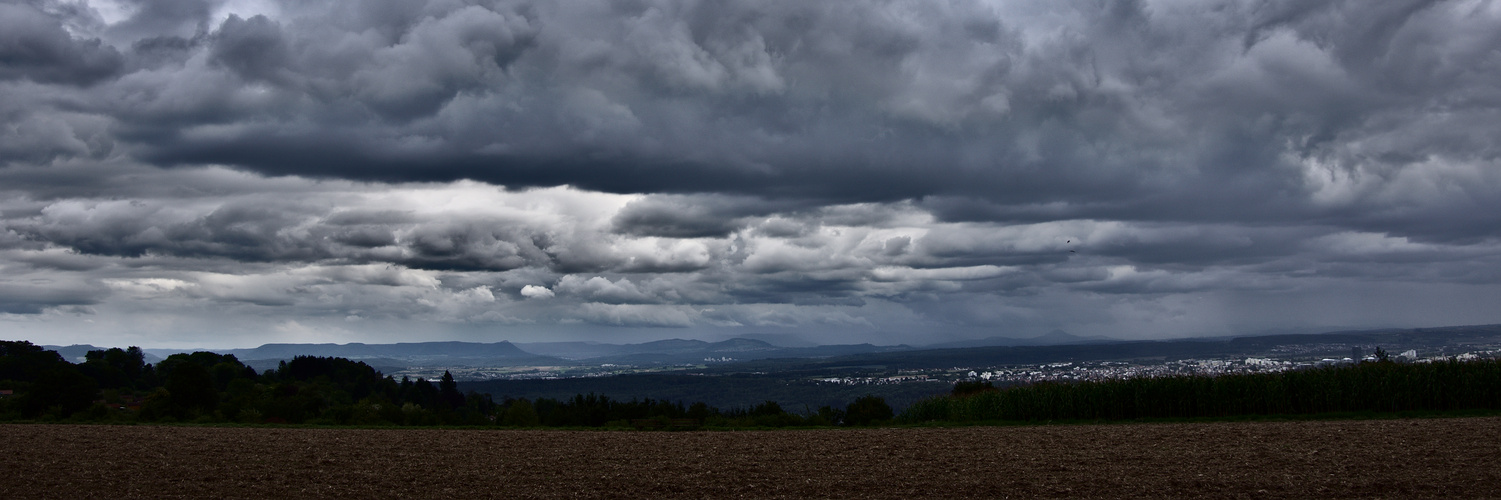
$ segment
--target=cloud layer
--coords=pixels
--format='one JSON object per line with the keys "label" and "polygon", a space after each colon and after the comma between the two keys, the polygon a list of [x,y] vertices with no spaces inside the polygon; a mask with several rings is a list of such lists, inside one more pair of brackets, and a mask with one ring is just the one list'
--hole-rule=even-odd
{"label": "cloud layer", "polygon": [[[0,316],[11,331],[69,339],[128,338],[144,343],[253,343],[258,337],[347,341],[423,334],[437,339],[607,335],[712,336],[773,329],[825,335],[823,340],[924,341],[976,335],[1033,335],[1055,328],[1130,338],[1229,333],[1267,329],[1499,322],[1501,217],[1501,7],[1485,1],[1417,2],[821,2],[199,1],[0,2]],[[216,333],[213,317],[243,319]]]}

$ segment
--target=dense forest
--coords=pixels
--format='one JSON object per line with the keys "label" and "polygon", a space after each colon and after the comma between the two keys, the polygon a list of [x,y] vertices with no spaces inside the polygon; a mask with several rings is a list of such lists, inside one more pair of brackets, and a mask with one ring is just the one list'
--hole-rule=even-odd
{"label": "dense forest", "polygon": [[135,347],[89,351],[81,364],[68,363],[57,353],[23,341],[0,341],[0,420],[107,422],[283,423],[287,424],[432,426],[436,425],[537,427],[575,427],[625,426],[657,428],[864,425],[891,419],[894,411],[878,396],[862,396],[840,409],[830,404],[811,411],[790,412],[772,400],[725,410],[699,402],[690,404],[650,398],[619,400],[596,394],[579,394],[569,398],[506,398],[498,402],[486,393],[461,392],[449,372],[435,383],[421,378],[396,380],[363,363],[335,357],[299,356],[259,373],[230,355],[202,352],[173,355],[156,364],[145,363],[143,352]]}
{"label": "dense forest", "polygon": [[1081,420],[1131,420],[1161,418],[1214,418],[1262,415],[1306,415],[1339,413],[1443,412],[1465,410],[1501,410],[1501,360],[1443,361],[1428,363],[1398,363],[1379,351],[1381,361],[1272,373],[1237,374],[1214,376],[1181,376],[1066,383],[1040,383],[999,389],[976,383],[957,384],[951,394],[925,400],[907,407],[897,420],[910,423],[1003,421],[1026,422]]}

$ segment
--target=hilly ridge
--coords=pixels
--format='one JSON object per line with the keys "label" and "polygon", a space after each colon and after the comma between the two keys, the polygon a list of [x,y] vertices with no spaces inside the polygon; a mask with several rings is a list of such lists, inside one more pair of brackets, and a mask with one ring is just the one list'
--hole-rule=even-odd
{"label": "hilly ridge", "polygon": [[[469,342],[418,342],[387,344],[266,344],[252,349],[215,350],[261,366],[297,356],[343,357],[377,366],[452,366],[497,367],[511,366],[658,365],[711,364],[716,371],[817,370],[847,366],[886,366],[897,368],[1043,363],[1073,361],[1261,355],[1290,346],[1339,345],[1385,346],[1390,350],[1497,342],[1501,337],[1501,324],[1429,328],[1344,331],[1321,333],[1140,341],[1128,341],[1076,336],[1059,331],[1028,339],[997,337],[924,346],[856,344],[782,347],[757,339],[735,338],[716,342],[688,339],[670,339],[632,344],[611,344],[592,342],[481,343]],[[74,362],[95,346],[77,345],[64,347],[48,346]],[[148,358],[163,358],[174,353],[194,351],[182,349],[145,349]]]}

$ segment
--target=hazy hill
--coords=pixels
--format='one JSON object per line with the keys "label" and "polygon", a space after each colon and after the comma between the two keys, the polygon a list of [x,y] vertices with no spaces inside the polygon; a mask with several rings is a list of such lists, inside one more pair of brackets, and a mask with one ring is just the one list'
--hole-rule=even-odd
{"label": "hazy hill", "polygon": [[226,351],[220,354],[234,354],[238,357],[249,359],[288,358],[300,355],[345,357],[351,359],[382,357],[402,358],[407,357],[470,357],[499,358],[533,356],[508,342],[503,341],[495,343],[445,342],[431,342],[380,344],[351,343],[347,344],[268,344],[252,349]]}
{"label": "hazy hill", "polygon": [[[744,372],[788,370],[820,370],[859,366],[921,368],[1157,358],[1165,359],[1250,356],[1348,356],[1354,350],[1367,353],[1379,345],[1393,354],[1414,348],[1424,355],[1471,344],[1501,345],[1501,325],[1374,330],[1150,341],[1126,341],[1076,336],[1059,331],[1028,339],[998,337],[917,347],[863,344],[781,347],[758,339],[734,338],[719,342],[673,339],[635,344],[576,342],[511,343],[429,342],[386,344],[267,344],[256,348],[220,350],[258,368],[274,366],[276,361],[302,355],[341,357],[384,367],[427,366],[538,366],[580,364],[703,364],[708,360],[715,371]],[[93,345],[44,346],[77,363],[87,351],[102,349]],[[154,363],[169,355],[194,350],[146,349],[147,360]]]}
{"label": "hazy hill", "polygon": [[597,364],[626,364],[631,365],[701,363],[708,359],[731,359],[737,361],[773,358],[814,358],[861,353],[907,350],[910,346],[878,346],[870,344],[828,345],[809,347],[781,347],[761,340],[742,338],[734,338],[718,342],[696,340],[672,339],[636,344],[610,344],[583,342],[519,343],[518,347],[532,353]]}
{"label": "hazy hill", "polygon": [[[347,344],[268,344],[249,349],[213,350],[218,353],[234,355],[243,362],[259,367],[270,362],[301,356],[339,357],[387,366],[426,365],[471,366],[503,366],[569,364],[564,360],[525,352],[509,342],[502,341],[494,343],[450,342],[429,342],[382,344],[351,343]],[[169,350],[153,349],[147,351],[163,356],[179,352],[190,352],[194,350]]]}
{"label": "hazy hill", "polygon": [[[487,366],[566,365],[578,363],[635,365],[703,363],[707,359],[747,360],[773,358],[810,358],[911,349],[907,346],[877,346],[869,344],[839,345],[793,348],[781,347],[759,340],[735,338],[717,342],[697,340],[671,339],[635,344],[611,344],[591,342],[573,342],[511,343],[431,342],[380,344],[351,343],[347,344],[267,344],[251,349],[211,350],[218,353],[234,355],[243,362],[259,369],[275,366],[278,361],[300,356],[339,357],[366,362],[374,366]],[[147,353],[159,360],[172,354],[211,349],[146,349]],[[81,357],[94,346],[75,346],[66,348],[65,356]]]}
{"label": "hazy hill", "polygon": [[617,346],[613,354],[586,359],[591,364],[597,363],[626,364],[631,365],[700,363],[708,359],[754,359],[783,349],[761,341],[737,338],[719,342],[709,342],[698,340],[671,339],[637,344],[626,344]]}
{"label": "hazy hill", "polygon": [[1501,345],[1501,325],[1471,326],[1411,329],[1397,329],[1242,337],[1205,338],[1153,341],[1121,341],[1064,345],[1012,346],[987,346],[860,353],[819,359],[764,359],[717,366],[715,370],[727,372],[822,371],[854,367],[900,369],[1038,364],[1062,362],[1231,358],[1253,356],[1269,356],[1281,359],[1316,359],[1327,356],[1351,356],[1352,350],[1369,355],[1379,346],[1394,354],[1414,348],[1423,356],[1466,350],[1468,345]]}
{"label": "hazy hill", "polygon": [[[84,361],[87,352],[95,350],[106,350],[110,348],[106,347],[98,347],[86,344],[76,344],[74,345],[64,346],[42,345],[43,349],[49,350],[57,352],[67,361],[74,363],[80,363]],[[161,361],[165,357],[151,353],[150,350],[143,349],[143,357],[147,363],[153,363]]]}
{"label": "hazy hill", "polygon": [[634,344],[611,344],[592,342],[557,342],[523,343],[518,344],[519,348],[531,353],[558,357],[568,359],[584,359],[635,354],[668,354],[734,352],[749,352],[782,349],[771,344],[757,340],[736,338],[718,342],[708,342],[700,340],[670,339]]}

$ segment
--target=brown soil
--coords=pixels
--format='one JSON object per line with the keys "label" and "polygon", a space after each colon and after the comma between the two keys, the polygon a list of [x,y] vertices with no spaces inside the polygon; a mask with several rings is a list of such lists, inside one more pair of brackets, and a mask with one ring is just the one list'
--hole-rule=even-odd
{"label": "brown soil", "polygon": [[212,428],[121,426],[0,425],[0,498],[173,497],[209,498],[396,497],[768,498],[1147,497],[1501,497],[1501,418],[1405,420],[1107,425],[932,429],[815,430],[735,432],[642,432]]}

